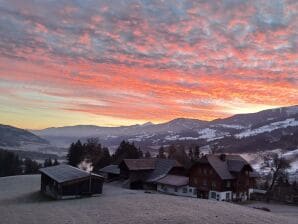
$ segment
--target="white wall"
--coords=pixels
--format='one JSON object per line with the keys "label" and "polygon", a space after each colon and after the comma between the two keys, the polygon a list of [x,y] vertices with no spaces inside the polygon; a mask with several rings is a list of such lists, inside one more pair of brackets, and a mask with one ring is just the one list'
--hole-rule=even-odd
{"label": "white wall", "polygon": [[215,191],[209,191],[209,199],[221,201],[231,201],[232,199],[232,191],[219,192]]}
{"label": "white wall", "polygon": [[193,197],[197,197],[197,193],[195,188],[188,186],[189,185],[179,187],[169,186],[171,185],[158,184],[157,187],[157,191],[168,194],[180,196]]}

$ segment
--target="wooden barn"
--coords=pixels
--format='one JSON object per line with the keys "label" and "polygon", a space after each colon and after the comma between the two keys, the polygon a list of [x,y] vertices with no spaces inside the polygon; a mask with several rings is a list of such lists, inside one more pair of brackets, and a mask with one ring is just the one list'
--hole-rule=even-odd
{"label": "wooden barn", "polygon": [[77,168],[67,165],[63,164],[61,165],[53,166],[40,169],[41,177],[41,192],[47,195],[56,199],[63,199],[80,197],[86,195],[96,195],[102,193],[102,188],[104,180],[104,177],[96,174],[87,172]]}
{"label": "wooden barn", "polygon": [[106,182],[110,182],[116,180],[118,180],[120,177],[120,170],[118,166],[119,165],[109,165],[105,167],[103,167],[103,168],[99,170],[99,173],[105,177]]}

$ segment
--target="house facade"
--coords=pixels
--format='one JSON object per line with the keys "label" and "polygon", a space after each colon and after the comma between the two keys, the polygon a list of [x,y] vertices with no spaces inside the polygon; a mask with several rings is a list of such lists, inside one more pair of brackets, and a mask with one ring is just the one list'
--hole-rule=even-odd
{"label": "house facade", "polygon": [[252,176],[253,171],[252,167],[248,163],[248,162],[238,155],[223,155],[207,155],[202,158],[195,163],[190,169],[189,174],[189,186],[197,188],[197,197],[201,198],[218,200],[219,201],[238,201],[245,200],[249,199],[250,191],[249,189],[253,188],[255,183],[253,175]]}
{"label": "house facade", "polygon": [[157,191],[163,193],[173,195],[191,197],[197,197],[197,195],[196,188],[192,187],[189,186],[189,178],[185,176],[169,175],[166,176],[156,181],[157,185]]}

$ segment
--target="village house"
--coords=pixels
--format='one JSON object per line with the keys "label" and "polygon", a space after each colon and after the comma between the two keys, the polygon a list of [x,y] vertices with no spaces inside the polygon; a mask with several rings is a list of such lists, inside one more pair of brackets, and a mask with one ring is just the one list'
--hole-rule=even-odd
{"label": "village house", "polygon": [[96,195],[102,193],[102,188],[104,180],[104,177],[96,174],[87,172],[75,167],[63,164],[60,165],[43,168],[39,170],[41,174],[41,192],[50,197],[57,199],[63,199],[74,198],[86,195]]}
{"label": "village house", "polygon": [[230,201],[245,200],[249,199],[250,193],[250,189],[254,187],[255,183],[255,173],[249,163],[239,155],[228,155],[223,154],[219,155],[206,155],[202,158],[197,161],[190,169],[189,174],[189,185],[197,189],[197,197],[202,198],[209,199],[213,199],[221,201]]}
{"label": "village house", "polygon": [[120,170],[120,178],[125,179],[124,186],[125,187],[133,189],[146,189],[157,190],[157,181],[162,178],[169,174],[173,174],[182,176],[186,174],[186,171],[183,166],[176,161],[175,160],[165,159],[149,158],[151,159],[124,159],[119,166]]}
{"label": "village house", "polygon": [[184,176],[172,175],[166,175],[166,176],[156,181],[157,185],[157,191],[168,194],[180,196],[193,197],[197,197],[197,191],[195,187],[190,187],[189,184],[189,177]]}

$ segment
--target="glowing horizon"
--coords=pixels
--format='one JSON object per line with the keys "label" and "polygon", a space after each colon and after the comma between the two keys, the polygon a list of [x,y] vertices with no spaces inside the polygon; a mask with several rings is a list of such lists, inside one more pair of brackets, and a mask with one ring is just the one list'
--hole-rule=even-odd
{"label": "glowing horizon", "polygon": [[277,107],[298,105],[298,24],[298,3],[290,0],[277,0],[269,1],[261,0],[249,1],[245,0],[175,1],[139,1],[135,0],[103,1],[75,1],[59,0],[41,2],[16,0],[0,1],[0,123],[28,129],[38,129],[83,124],[106,126],[114,126],[140,124],[148,122],[159,123],[182,117],[209,120],[228,117],[235,114],[256,112]]}

